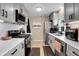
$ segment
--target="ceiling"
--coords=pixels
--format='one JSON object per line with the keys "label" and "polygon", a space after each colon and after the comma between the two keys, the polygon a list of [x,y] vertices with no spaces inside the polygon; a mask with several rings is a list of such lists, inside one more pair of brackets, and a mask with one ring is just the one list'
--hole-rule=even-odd
{"label": "ceiling", "polygon": [[[29,16],[47,16],[54,11],[60,10],[58,9],[63,6],[63,3],[24,3],[25,8],[26,8],[29,13]],[[41,7],[42,9],[42,11],[38,12],[36,11],[36,7]]]}

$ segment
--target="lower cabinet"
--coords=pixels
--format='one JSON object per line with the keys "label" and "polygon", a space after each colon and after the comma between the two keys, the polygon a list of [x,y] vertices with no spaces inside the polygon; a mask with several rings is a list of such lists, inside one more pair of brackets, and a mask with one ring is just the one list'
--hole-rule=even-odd
{"label": "lower cabinet", "polygon": [[79,50],[78,50],[75,48],[69,45],[67,45],[67,49],[66,54],[68,56],[79,56]]}
{"label": "lower cabinet", "polygon": [[17,56],[25,56],[25,45],[23,40],[19,45],[19,55]]}
{"label": "lower cabinet", "polygon": [[54,55],[57,56],[65,56],[66,50],[66,45],[68,45],[64,42],[49,34],[48,37],[48,44],[53,52]]}
{"label": "lower cabinet", "polygon": [[24,42],[22,42],[15,47],[6,53],[4,56],[24,56]]}
{"label": "lower cabinet", "polygon": [[48,44],[52,50],[53,52],[54,54],[55,52],[54,45],[55,41],[55,37],[54,37],[50,35],[48,37]]}
{"label": "lower cabinet", "polygon": [[49,34],[47,38],[48,40],[47,39],[48,43],[48,44],[53,52],[55,56],[79,56],[79,50],[74,47],[73,47],[70,45],[69,45],[66,43],[60,40]]}

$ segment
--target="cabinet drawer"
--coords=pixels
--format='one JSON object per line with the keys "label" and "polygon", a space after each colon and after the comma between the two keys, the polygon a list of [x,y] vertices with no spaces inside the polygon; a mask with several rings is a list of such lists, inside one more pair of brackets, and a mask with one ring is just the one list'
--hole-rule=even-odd
{"label": "cabinet drawer", "polygon": [[4,56],[18,56],[19,52],[19,45],[15,47],[6,53]]}
{"label": "cabinet drawer", "polygon": [[67,55],[70,56],[79,56],[79,50],[78,50],[75,48],[69,45],[67,45]]}

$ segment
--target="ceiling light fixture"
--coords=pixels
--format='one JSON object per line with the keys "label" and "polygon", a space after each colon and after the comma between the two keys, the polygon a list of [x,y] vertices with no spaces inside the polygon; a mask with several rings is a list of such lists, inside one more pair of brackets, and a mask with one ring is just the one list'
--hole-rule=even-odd
{"label": "ceiling light fixture", "polygon": [[5,21],[1,20],[0,19],[0,23],[3,23]]}
{"label": "ceiling light fixture", "polygon": [[40,11],[38,12],[42,11],[42,8],[41,7],[37,7],[36,10],[36,11]]}

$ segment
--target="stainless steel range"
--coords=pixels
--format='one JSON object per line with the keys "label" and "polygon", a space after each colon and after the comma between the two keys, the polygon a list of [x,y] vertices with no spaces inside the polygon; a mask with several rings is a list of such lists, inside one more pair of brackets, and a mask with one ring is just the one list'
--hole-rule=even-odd
{"label": "stainless steel range", "polygon": [[29,34],[27,35],[26,36],[24,41],[25,43],[25,56],[29,56],[29,55],[31,51],[31,41],[32,39],[30,34]]}

